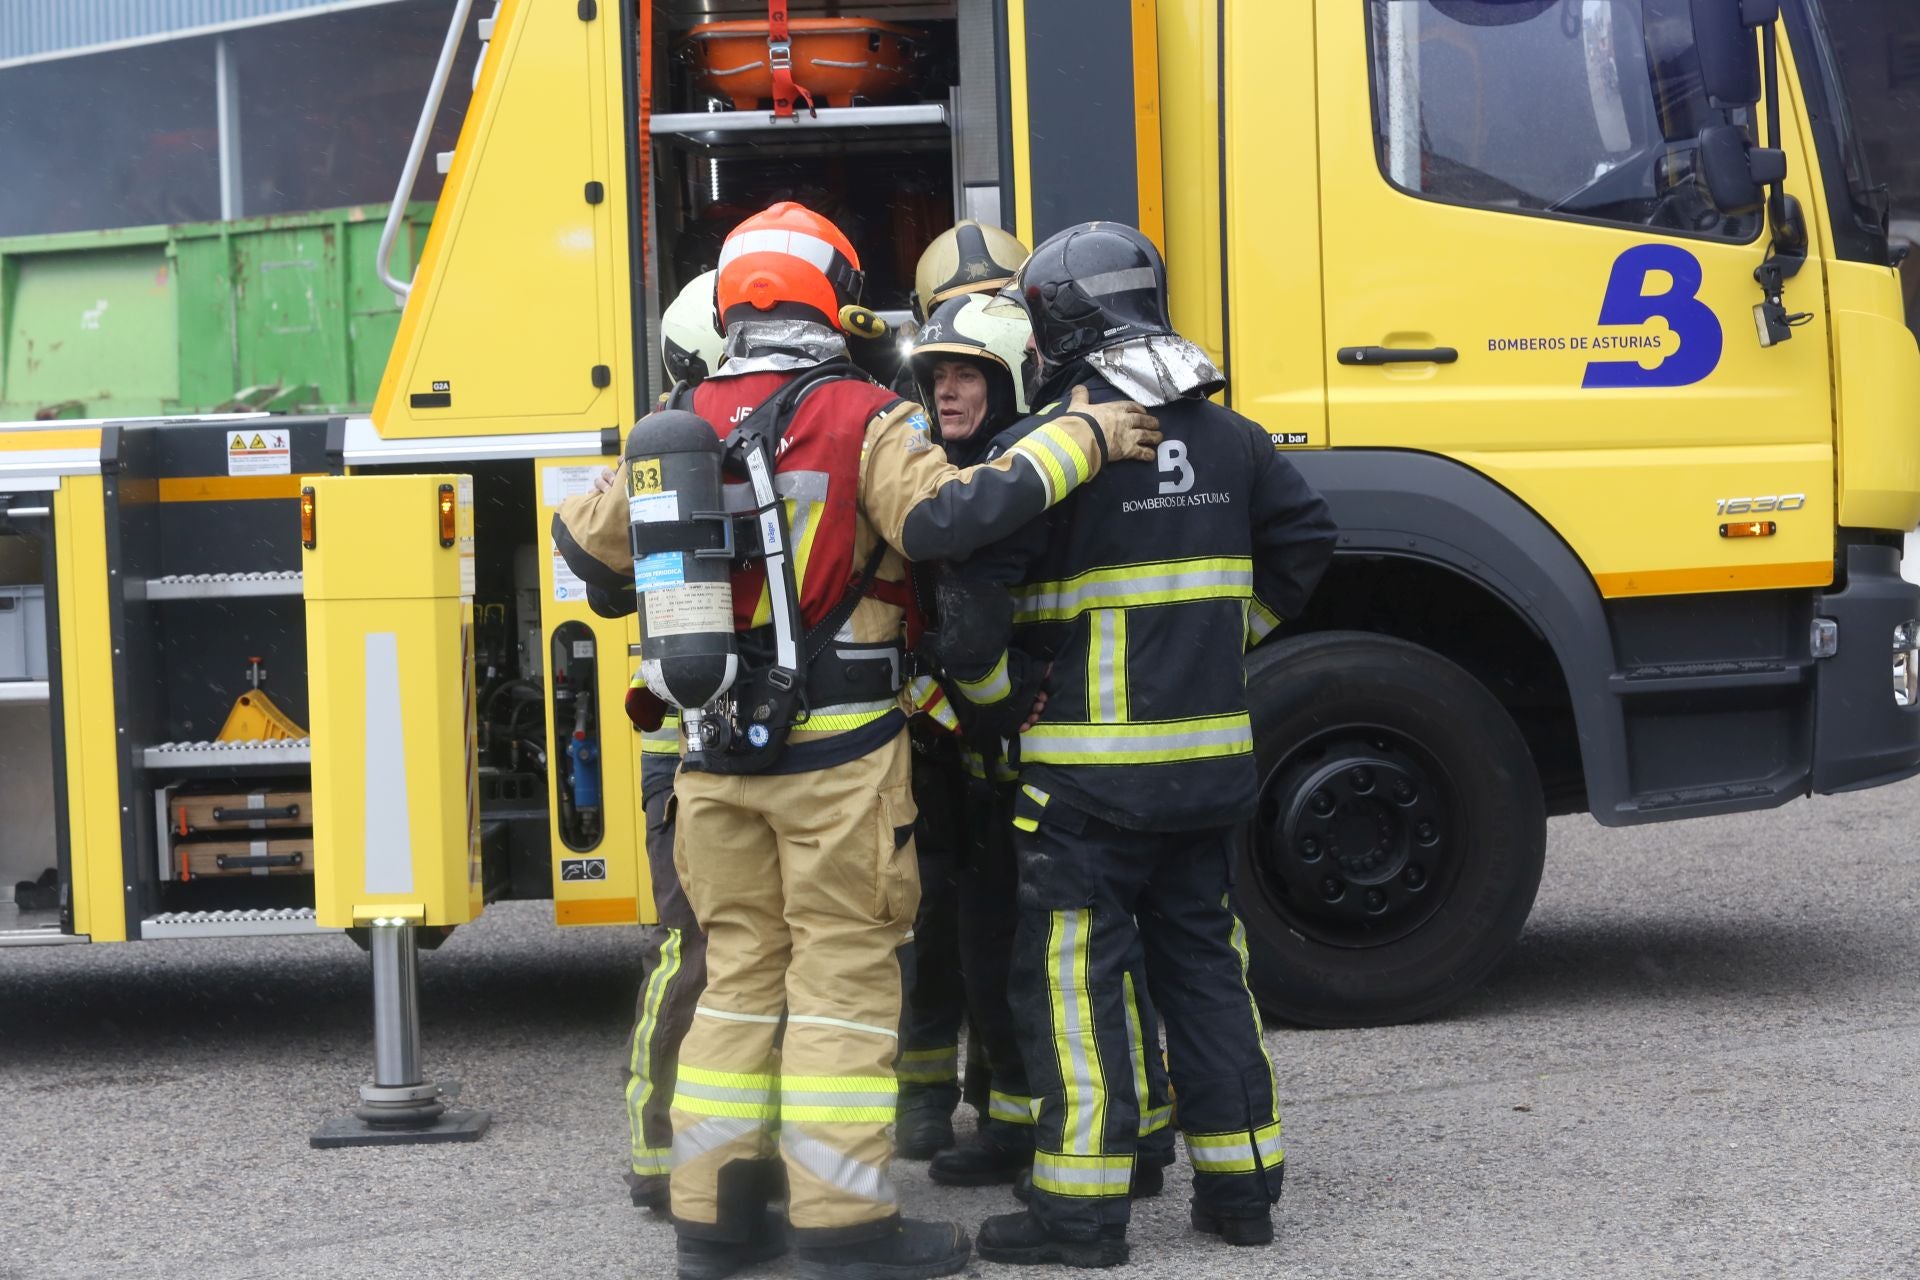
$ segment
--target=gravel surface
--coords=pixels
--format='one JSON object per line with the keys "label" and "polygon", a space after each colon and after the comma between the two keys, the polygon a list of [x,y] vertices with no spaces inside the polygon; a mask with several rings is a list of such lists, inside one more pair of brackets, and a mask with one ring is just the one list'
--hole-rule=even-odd
{"label": "gravel surface", "polygon": [[[1609,832],[1583,818],[1555,820],[1539,906],[1511,961],[1449,1015],[1417,1026],[1353,1032],[1272,1031],[1268,1037],[1282,1081],[1290,1169],[1275,1248],[1233,1251],[1186,1228],[1186,1163],[1135,1213],[1131,1274],[1214,1277],[1894,1277],[1920,1275],[1920,938],[1920,862],[1913,831],[1919,782],[1757,815]],[[425,1059],[434,1078],[465,1080],[467,1102],[492,1110],[493,1131],[473,1146],[312,1152],[307,1133],[346,1107],[371,1067],[367,962],[339,937],[0,950],[0,1277],[397,1277],[672,1276],[671,1230],[626,1202],[619,1060],[635,983],[636,929],[554,929],[546,903],[500,905],[422,961]],[[905,1163],[898,1172],[907,1212],[974,1223],[1013,1206],[1003,1189],[943,1190]],[[970,1275],[1018,1274],[976,1262]],[[747,1274],[788,1275],[780,1263]]]}

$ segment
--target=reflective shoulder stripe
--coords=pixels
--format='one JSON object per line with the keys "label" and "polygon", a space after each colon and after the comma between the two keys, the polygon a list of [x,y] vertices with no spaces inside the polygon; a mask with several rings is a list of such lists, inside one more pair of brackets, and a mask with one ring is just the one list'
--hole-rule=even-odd
{"label": "reflective shoulder stripe", "polygon": [[1241,599],[1252,594],[1252,562],[1250,557],[1227,556],[1141,563],[1090,570],[1065,580],[1027,584],[1015,592],[1015,623],[1069,620],[1091,609],[1149,606],[1218,598]]}
{"label": "reflective shoulder stripe", "polygon": [[1246,713],[1183,720],[1104,724],[1041,721],[1022,735],[1021,759],[1031,763],[1098,765],[1144,765],[1250,754],[1253,749],[1250,720]]}

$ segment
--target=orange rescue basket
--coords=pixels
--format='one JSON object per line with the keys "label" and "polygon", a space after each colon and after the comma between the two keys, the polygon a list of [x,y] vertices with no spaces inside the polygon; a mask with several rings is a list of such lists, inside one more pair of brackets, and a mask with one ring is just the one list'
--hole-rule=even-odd
{"label": "orange rescue basket", "polygon": [[[855,97],[877,100],[907,92],[915,78],[920,35],[910,28],[872,19],[848,18],[840,19],[796,19],[789,22],[794,78],[816,97],[835,107],[850,107]],[[735,110],[749,111],[774,98],[766,21],[707,22],[690,30],[681,52],[693,68],[695,87],[730,99]]]}

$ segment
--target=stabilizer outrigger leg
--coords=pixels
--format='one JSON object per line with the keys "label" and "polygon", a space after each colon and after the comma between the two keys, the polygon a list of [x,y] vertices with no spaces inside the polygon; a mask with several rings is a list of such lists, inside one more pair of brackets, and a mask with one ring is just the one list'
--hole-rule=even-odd
{"label": "stabilizer outrigger leg", "polygon": [[359,1088],[361,1103],[348,1115],[327,1120],[309,1139],[313,1148],[476,1141],[485,1133],[491,1121],[488,1111],[450,1107],[460,1092],[459,1081],[437,1084],[426,1080],[420,1066],[416,928],[408,920],[377,918],[368,930],[373,986],[375,1079]]}

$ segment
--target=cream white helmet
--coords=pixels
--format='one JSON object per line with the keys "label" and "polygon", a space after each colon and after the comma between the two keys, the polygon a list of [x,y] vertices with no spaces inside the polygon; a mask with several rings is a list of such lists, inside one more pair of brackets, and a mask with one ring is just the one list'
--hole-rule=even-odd
{"label": "cream white helmet", "polygon": [[994,431],[1029,413],[1025,373],[1032,328],[1018,308],[993,307],[995,294],[972,293],[952,298],[936,307],[918,332],[909,360],[923,403],[933,405],[933,370],[942,359],[965,359],[980,364],[988,374],[989,389],[988,415]]}
{"label": "cream white helmet", "polygon": [[724,338],[717,326],[716,292],[718,271],[708,271],[695,278],[672,301],[661,315],[661,344],[663,361],[669,376],[674,382],[697,383],[717,371],[724,349]]}

